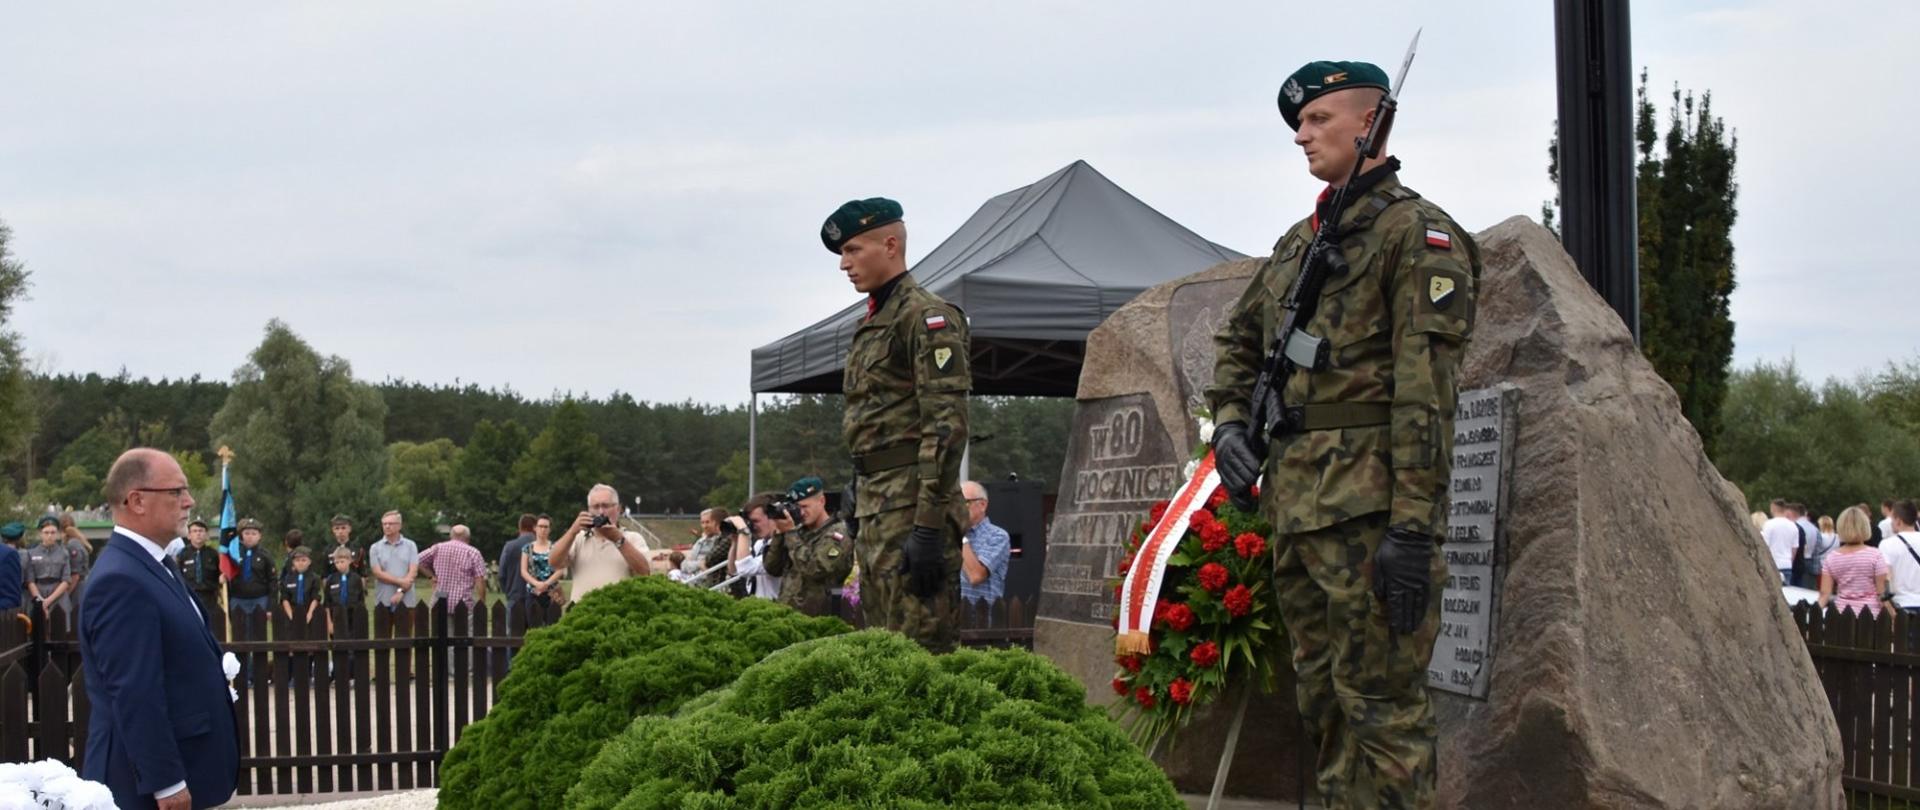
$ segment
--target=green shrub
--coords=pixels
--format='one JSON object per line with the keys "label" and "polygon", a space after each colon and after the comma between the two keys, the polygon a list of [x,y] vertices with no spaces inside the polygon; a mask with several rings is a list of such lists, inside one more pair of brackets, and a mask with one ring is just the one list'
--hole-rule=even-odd
{"label": "green shrub", "polygon": [[676,715],[642,715],[622,734],[606,744],[567,796],[567,808],[679,808],[946,807],[991,808],[1182,808],[1170,783],[1101,710],[1086,705],[1082,685],[1044,659],[1023,651],[963,651],[936,658],[898,634],[867,631],[790,646],[747,669],[733,685],[688,702]]}
{"label": "green shrub", "polygon": [[763,599],[738,600],[654,577],[641,577],[595,591],[554,626],[530,632],[487,717],[468,726],[442,764],[441,808],[555,808],[605,741],[626,729],[635,717],[673,711],[690,699],[734,681],[744,670],[771,652],[801,641],[850,631],[838,618],[811,618]]}

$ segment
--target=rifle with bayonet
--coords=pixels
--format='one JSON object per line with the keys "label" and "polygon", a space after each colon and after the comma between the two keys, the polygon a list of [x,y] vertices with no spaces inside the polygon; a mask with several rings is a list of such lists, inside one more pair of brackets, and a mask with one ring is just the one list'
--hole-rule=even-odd
{"label": "rifle with bayonet", "polygon": [[[1377,158],[1392,128],[1398,98],[1420,38],[1417,31],[1395,80],[1379,100],[1367,132],[1355,141],[1357,155],[1346,183],[1333,190],[1328,205],[1301,262],[1300,269],[1282,301],[1282,319],[1267,348],[1251,395],[1252,440],[1249,444],[1260,467],[1264,467],[1270,441],[1291,434],[1300,428],[1300,409],[1289,407],[1284,400],[1285,383],[1301,368],[1322,372],[1329,363],[1331,347],[1328,341],[1307,332],[1304,328],[1313,318],[1323,286],[1328,279],[1351,271],[1339,249],[1338,225],[1349,202],[1350,193],[1368,161]],[[1255,506],[1250,490],[1255,475],[1244,489],[1228,491],[1237,507],[1250,510]]]}

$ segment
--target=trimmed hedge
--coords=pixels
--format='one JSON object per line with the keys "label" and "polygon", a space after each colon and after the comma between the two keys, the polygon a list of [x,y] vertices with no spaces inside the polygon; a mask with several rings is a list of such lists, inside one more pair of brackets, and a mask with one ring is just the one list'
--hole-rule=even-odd
{"label": "trimmed hedge", "polygon": [[1047,661],[1026,651],[963,651],[936,658],[898,634],[868,631],[794,645],[747,669],[733,685],[690,701],[675,716],[643,715],[601,749],[565,799],[567,808],[675,809],[855,807],[1082,808],[1181,810],[1172,785],[1103,712],[1086,704],[1082,685]]}
{"label": "trimmed hedge", "polygon": [[674,711],[691,698],[726,685],[767,654],[801,641],[847,632],[852,628],[835,618],[811,618],[763,599],[738,600],[655,577],[640,577],[594,591],[555,625],[530,632],[486,718],[468,726],[441,766],[441,808],[501,810],[556,807],[603,744],[639,717]]}

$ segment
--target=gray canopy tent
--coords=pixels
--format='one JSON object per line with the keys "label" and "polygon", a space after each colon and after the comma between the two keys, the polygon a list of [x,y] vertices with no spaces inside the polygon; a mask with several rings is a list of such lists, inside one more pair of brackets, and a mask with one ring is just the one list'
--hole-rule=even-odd
{"label": "gray canopy tent", "polygon": [[[1084,161],[1077,161],[1032,184],[991,198],[953,234],[909,269],[918,283],[965,311],[970,326],[973,393],[983,395],[1073,396],[1088,334],[1110,314],[1150,287],[1244,255],[1203,238],[1135,198]],[[749,476],[757,463],[757,398],[760,393],[840,393],[845,354],[866,306],[858,301],[826,319],[752,352]]]}

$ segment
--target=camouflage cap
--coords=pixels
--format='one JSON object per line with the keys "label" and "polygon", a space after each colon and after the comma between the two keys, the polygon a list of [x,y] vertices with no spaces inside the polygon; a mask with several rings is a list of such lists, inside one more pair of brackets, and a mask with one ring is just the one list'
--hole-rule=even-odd
{"label": "camouflage cap", "polygon": [[304,546],[294,548],[291,554],[291,558],[306,558],[311,559],[312,553],[308,547]]}
{"label": "camouflage cap", "polygon": [[879,197],[862,200],[854,200],[841,205],[823,224],[820,233],[823,242],[829,251],[839,255],[847,239],[874,228],[899,221],[903,218],[903,207],[895,200]]}
{"label": "camouflage cap", "polygon": [[252,529],[258,531],[263,531],[263,526],[259,521],[251,517],[241,519],[238,523],[236,528],[240,530]]}
{"label": "camouflage cap", "polygon": [[1386,73],[1375,65],[1363,61],[1313,61],[1297,70],[1285,80],[1278,94],[1278,106],[1285,121],[1296,132],[1300,125],[1299,115],[1302,109],[1316,98],[1339,91],[1368,87],[1388,90],[1390,81]]}
{"label": "camouflage cap", "polygon": [[196,518],[188,522],[188,527],[191,528],[197,526],[204,530],[209,528],[209,525],[202,519]]}
{"label": "camouflage cap", "polygon": [[791,499],[798,501],[824,492],[824,483],[818,476],[807,476],[797,480],[789,487],[788,494]]}
{"label": "camouflage cap", "polygon": [[349,517],[343,514],[337,514],[330,520],[330,525],[351,525],[352,521]]}

